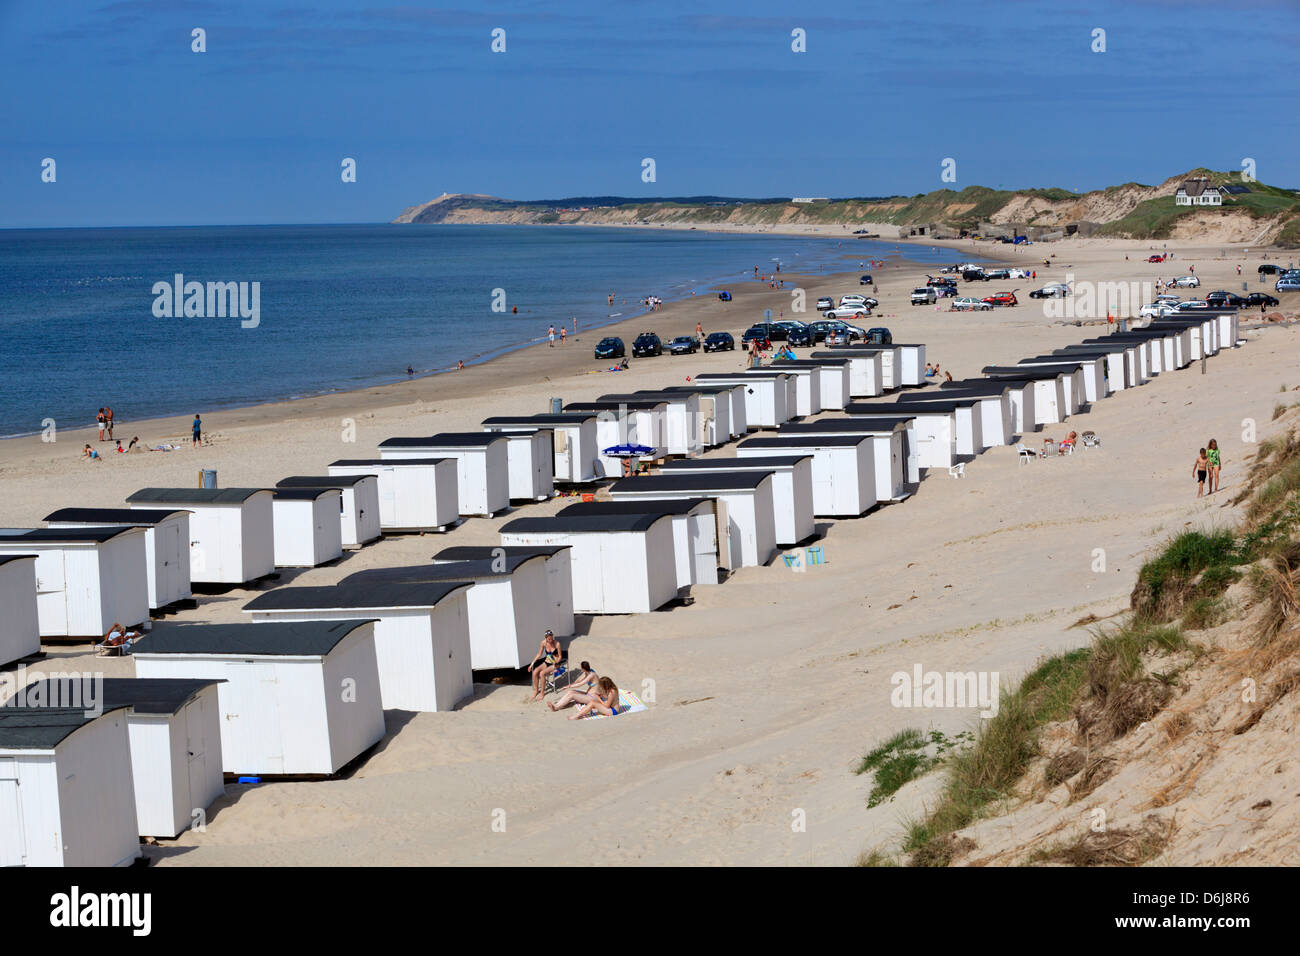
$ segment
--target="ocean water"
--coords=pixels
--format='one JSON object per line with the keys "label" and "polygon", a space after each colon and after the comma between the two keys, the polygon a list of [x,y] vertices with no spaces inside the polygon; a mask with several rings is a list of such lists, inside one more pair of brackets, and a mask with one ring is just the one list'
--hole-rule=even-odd
{"label": "ocean water", "polygon": [[[428,375],[542,340],[549,324],[578,320],[582,330],[641,314],[645,295],[672,300],[725,288],[779,261],[784,272],[853,269],[862,260],[899,255],[889,242],[631,229],[371,224],[367,225],[0,230],[0,438],[39,432],[50,418],[59,429],[92,425],[98,407],[110,405],[128,437],[131,422],[351,389],[406,379],[407,366]],[[259,283],[257,326],[234,317],[166,315],[154,291],[157,282],[173,283],[178,273],[188,282],[247,283],[245,304],[252,305],[252,283]],[[949,261],[952,251],[903,246],[901,255],[920,262]],[[492,311],[496,290],[503,290],[506,312]],[[737,313],[736,326],[757,318]]]}

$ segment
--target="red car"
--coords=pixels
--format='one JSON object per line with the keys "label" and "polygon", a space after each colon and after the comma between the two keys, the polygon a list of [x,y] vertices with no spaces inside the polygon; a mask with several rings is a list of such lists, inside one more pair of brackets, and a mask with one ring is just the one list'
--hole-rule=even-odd
{"label": "red car", "polygon": [[1152,263],[1163,263],[1166,257],[1163,255],[1152,255],[1148,257],[1147,262]]}
{"label": "red car", "polygon": [[1018,301],[1014,292],[1000,292],[986,297],[982,301],[991,304],[996,307],[1003,306],[1014,306],[1018,305]]}

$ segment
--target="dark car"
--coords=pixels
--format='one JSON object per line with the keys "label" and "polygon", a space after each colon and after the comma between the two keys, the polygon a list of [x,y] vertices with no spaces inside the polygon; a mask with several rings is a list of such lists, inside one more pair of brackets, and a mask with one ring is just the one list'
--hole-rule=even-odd
{"label": "dark car", "polygon": [[976,270],[965,270],[961,273],[963,281],[978,281],[987,280],[989,277],[985,275],[981,268]]}
{"label": "dark car", "polygon": [[605,337],[595,346],[594,355],[596,359],[618,358],[625,357],[625,346],[620,337]]}
{"label": "dark car", "polygon": [[751,341],[757,340],[761,346],[769,346],[773,338],[772,331],[772,327],[766,323],[759,323],[746,330],[742,337],[742,346],[747,348]]}
{"label": "dark car", "polygon": [[872,276],[868,274],[869,275],[862,275],[860,278],[860,285],[870,285],[874,284],[874,280]]}
{"label": "dark car", "polygon": [[876,327],[868,330],[864,340],[866,344],[887,346],[892,344],[892,334],[889,329],[882,327]]}
{"label": "dark car", "polygon": [[1205,301],[1209,305],[1233,307],[1239,308],[1248,305],[1248,300],[1244,297],[1225,290],[1217,290],[1208,294]]}
{"label": "dark car", "polygon": [[721,291],[718,295],[718,299],[722,301],[732,301],[732,294],[728,291]]}
{"label": "dark car", "polygon": [[1260,306],[1275,307],[1280,304],[1280,300],[1272,296],[1262,292],[1252,292],[1246,297],[1247,305],[1252,306]]}
{"label": "dark car", "polygon": [[663,349],[662,341],[657,334],[650,332],[643,332],[637,336],[632,345],[632,353],[634,357],[658,356],[662,355]]}
{"label": "dark car", "polygon": [[673,355],[694,353],[699,349],[699,342],[694,336],[686,335],[674,337],[669,346],[669,352]]}
{"label": "dark car", "polygon": [[735,345],[734,338],[730,333],[724,332],[714,332],[708,334],[703,343],[703,352],[730,350],[734,351]]}
{"label": "dark car", "polygon": [[1260,275],[1271,274],[1279,274],[1283,271],[1280,265],[1269,263],[1267,264],[1263,264],[1258,267],[1258,272]]}
{"label": "dark car", "polygon": [[792,323],[787,330],[786,340],[788,345],[792,347],[804,347],[813,345],[813,332],[809,327],[799,323]]}
{"label": "dark car", "polygon": [[838,323],[828,320],[819,320],[808,324],[808,328],[813,338],[813,342],[820,342],[824,341],[829,330],[836,326]]}

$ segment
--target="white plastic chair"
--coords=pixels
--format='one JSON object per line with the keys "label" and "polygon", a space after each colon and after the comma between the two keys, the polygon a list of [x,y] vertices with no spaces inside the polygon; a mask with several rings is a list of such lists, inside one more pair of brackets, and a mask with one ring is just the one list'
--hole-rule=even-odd
{"label": "white plastic chair", "polygon": [[965,478],[964,470],[965,464],[963,461],[954,465],[950,466],[948,470],[950,477],[957,478]]}
{"label": "white plastic chair", "polygon": [[1034,452],[1022,443],[1017,443],[1016,447],[1020,464],[1023,465],[1031,461],[1036,460],[1036,456]]}

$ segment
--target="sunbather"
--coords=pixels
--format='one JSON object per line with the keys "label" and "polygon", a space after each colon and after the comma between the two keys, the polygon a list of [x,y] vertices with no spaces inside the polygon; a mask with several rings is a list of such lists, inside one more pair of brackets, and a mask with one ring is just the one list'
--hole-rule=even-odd
{"label": "sunbather", "polygon": [[549,628],[540,644],[538,653],[530,664],[528,670],[532,676],[533,694],[529,701],[540,701],[545,697],[545,679],[559,668],[562,657],[562,648]]}
{"label": "sunbather", "polygon": [[589,662],[582,660],[578,674],[557,701],[552,702],[548,701],[547,705],[553,712],[562,709],[574,703],[585,704],[589,703],[595,699],[591,693],[599,678],[591,668]]}
{"label": "sunbather", "polygon": [[128,648],[132,642],[140,637],[140,633],[134,629],[130,630],[126,629],[119,622],[115,622],[105,634],[99,646],[106,648]]}
{"label": "sunbather", "polygon": [[595,699],[585,705],[576,713],[568,718],[574,720],[583,718],[594,712],[606,716],[614,716],[618,714],[619,692],[613,680],[607,677],[600,677],[593,695]]}

